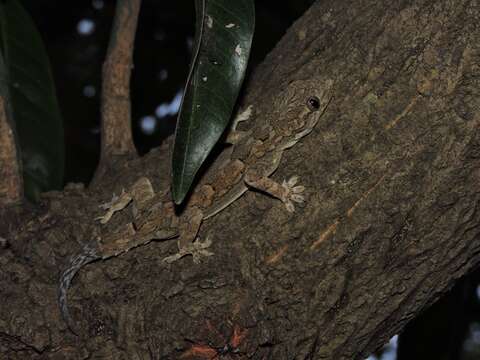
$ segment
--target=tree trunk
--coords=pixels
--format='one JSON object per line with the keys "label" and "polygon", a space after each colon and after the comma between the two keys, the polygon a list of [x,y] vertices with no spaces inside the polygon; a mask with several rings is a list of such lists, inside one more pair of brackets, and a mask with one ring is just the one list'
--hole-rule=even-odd
{"label": "tree trunk", "polygon": [[[79,336],[71,334],[61,319],[56,299],[58,276],[70,256],[100,230],[94,218],[102,212],[98,207],[142,175],[152,179],[156,191],[168,188],[168,144],[138,160],[118,163],[116,172],[88,191],[70,184],[65,191],[45,194],[40,206],[3,209],[0,234],[9,244],[0,249],[0,352],[6,359],[150,359],[241,359],[363,359],[392,336],[480,261],[480,213],[477,209],[480,197],[480,26],[480,4],[476,1],[451,0],[371,1],[319,0],[297,21],[250,79],[243,104],[254,104],[260,116],[254,121],[261,122],[272,116],[276,93],[289,82],[318,76],[335,80],[334,97],[314,131],[285,154],[274,178],[280,181],[298,173],[307,190],[307,204],[290,215],[279,202],[260,193],[250,192],[201,226],[200,239],[211,238],[213,255],[197,266],[187,257],[168,266],[160,260],[175,250],[175,241],[153,242],[119,257],[85,267],[74,280],[70,294],[71,314],[78,324]],[[120,215],[111,222],[112,230],[122,222]]]}

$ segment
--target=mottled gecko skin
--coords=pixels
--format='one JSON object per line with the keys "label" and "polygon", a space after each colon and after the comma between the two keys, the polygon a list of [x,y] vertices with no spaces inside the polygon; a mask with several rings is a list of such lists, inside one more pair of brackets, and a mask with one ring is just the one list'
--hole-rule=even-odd
{"label": "mottled gecko skin", "polygon": [[[179,232],[178,245],[179,253],[165,258],[165,262],[173,262],[186,255],[193,255],[194,261],[198,261],[197,248],[205,249],[201,242],[196,238],[202,221],[214,216],[238,199],[250,188],[264,192],[282,201],[289,212],[294,212],[294,204],[303,202],[304,187],[297,185],[298,176],[294,175],[289,179],[279,183],[270,178],[279,166],[284,151],[292,147],[311,132],[325,111],[333,96],[334,80],[313,79],[291,82],[275,99],[273,106],[273,114],[268,118],[273,120],[261,123],[257,121],[245,132],[236,130],[238,123],[253,118],[242,113],[235,121],[226,140],[233,140],[233,145],[228,160],[214,164],[195,191],[186,208],[185,221],[179,220],[186,227]],[[204,192],[208,192],[201,201],[196,201]],[[252,110],[247,108],[247,113]]]}
{"label": "mottled gecko skin", "polygon": [[[303,198],[300,194],[305,189],[295,185],[299,177],[294,176],[289,180],[279,184],[269,178],[278,168],[284,151],[292,147],[311,132],[325,111],[332,98],[333,88],[333,80],[309,79],[290,83],[287,87],[274,101],[274,113],[270,116],[273,120],[253,127],[248,136],[240,137],[240,141],[234,145],[230,162],[222,169],[223,173],[235,174],[241,169],[241,174],[235,176],[235,183],[226,185],[230,188],[215,191],[220,194],[213,199],[213,204],[204,213],[204,219],[211,217],[232,203],[242,195],[250,188],[262,191],[282,201],[290,212],[294,211],[293,202],[303,202]],[[219,179],[213,182],[214,189],[220,181]]]}
{"label": "mottled gecko skin", "polygon": [[73,278],[82,266],[96,260],[112,257],[149,242],[154,239],[162,240],[178,237],[178,253],[164,259],[166,263],[171,263],[187,255],[192,255],[194,262],[199,262],[201,257],[214,255],[206,249],[211,245],[208,240],[202,242],[196,238],[202,222],[220,212],[240,197],[250,188],[264,192],[282,201],[289,212],[294,212],[294,204],[303,202],[304,187],[297,185],[298,177],[294,175],[289,179],[279,183],[270,178],[279,166],[284,151],[292,147],[311,132],[327,108],[333,96],[333,80],[313,79],[291,82],[274,101],[272,120],[262,123],[258,121],[248,127],[249,131],[237,131],[238,123],[252,119],[250,106],[235,119],[226,140],[232,144],[227,157],[223,154],[202,179],[180,215],[175,214],[173,202],[162,193],[160,197],[154,193],[150,181],[146,178],[141,178],[128,190],[101,207],[107,210],[105,214],[97,219],[103,224],[107,223],[116,211],[121,211],[132,202],[135,221],[126,225],[112,236],[107,236],[85,246],[82,253],[72,258],[68,267],[61,274],[59,297],[60,307],[64,318],[70,329],[74,332],[74,324],[68,312],[67,299],[67,292]]}

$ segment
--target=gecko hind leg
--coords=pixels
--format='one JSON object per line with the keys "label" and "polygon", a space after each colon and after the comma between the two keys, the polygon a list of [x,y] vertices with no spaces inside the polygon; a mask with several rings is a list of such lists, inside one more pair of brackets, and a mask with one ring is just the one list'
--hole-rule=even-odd
{"label": "gecko hind leg", "polygon": [[299,178],[298,176],[293,176],[288,180],[284,180],[281,184],[268,177],[259,175],[253,171],[247,171],[244,178],[246,184],[251,187],[264,192],[282,201],[284,204],[288,212],[294,212],[295,208],[294,203],[303,203],[305,200],[302,194],[305,190],[304,186],[297,185]]}
{"label": "gecko hind leg", "polygon": [[174,262],[187,255],[192,255],[194,263],[199,263],[202,257],[214,255],[214,254],[206,249],[211,246],[211,242],[208,238],[203,242],[197,239],[197,235],[201,225],[204,216],[202,211],[197,206],[186,210],[180,223],[179,231],[180,235],[178,241],[178,253],[163,259],[165,262],[170,263]]}
{"label": "gecko hind leg", "polygon": [[201,262],[201,258],[213,255],[213,252],[207,250],[212,244],[211,240],[208,238],[203,242],[198,239],[195,241],[187,245],[180,249],[178,253],[164,258],[163,260],[167,263],[172,263],[178,260],[187,255],[192,255],[193,259],[193,262],[197,264]]}
{"label": "gecko hind leg", "polygon": [[71,258],[69,265],[62,273],[60,277],[60,282],[58,300],[62,317],[65,322],[72,333],[77,334],[75,330],[75,324],[69,313],[67,296],[72,280],[81,268],[87,264],[102,258],[98,253],[96,247],[89,243],[84,246],[82,253]]}

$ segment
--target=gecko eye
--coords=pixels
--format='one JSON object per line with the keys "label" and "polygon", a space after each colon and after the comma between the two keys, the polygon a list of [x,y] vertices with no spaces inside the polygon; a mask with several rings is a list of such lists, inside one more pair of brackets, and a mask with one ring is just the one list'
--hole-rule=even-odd
{"label": "gecko eye", "polygon": [[313,97],[309,97],[307,101],[307,106],[308,106],[310,110],[315,111],[319,110],[320,106],[320,100],[315,96],[311,96]]}

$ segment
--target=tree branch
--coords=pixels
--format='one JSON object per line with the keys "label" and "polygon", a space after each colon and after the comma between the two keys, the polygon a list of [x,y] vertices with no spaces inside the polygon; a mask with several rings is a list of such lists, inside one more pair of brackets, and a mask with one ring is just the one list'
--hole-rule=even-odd
{"label": "tree branch", "polygon": [[103,78],[101,105],[101,151],[100,162],[96,172],[94,182],[104,175],[112,165],[116,156],[130,156],[137,155],[132,135],[130,89],[130,81],[133,59],[133,49],[139,11],[141,4],[141,0],[118,0],[106,59],[103,65],[102,80]]}
{"label": "tree branch", "polygon": [[0,207],[8,205],[20,203],[23,199],[23,181],[21,171],[21,165],[17,149],[14,135],[14,131],[8,118],[8,104],[6,98],[0,94]]}
{"label": "tree branch", "polygon": [[275,106],[279,90],[292,81],[323,78],[335,80],[334,97],[313,132],[285,153],[274,177],[278,182],[297,173],[306,187],[307,204],[291,215],[281,204],[262,194],[250,192],[214,217],[204,222],[198,237],[211,240],[213,255],[197,266],[187,257],[169,266],[160,260],[177,250],[174,242],[154,242],[113,259],[89,265],[76,276],[70,294],[70,313],[77,323],[80,337],[73,336],[61,319],[57,301],[58,275],[70,257],[93,237],[116,232],[129,222],[130,211],[120,212],[104,227],[93,219],[103,214],[99,207],[143,175],[151,179],[157,193],[168,188],[167,152],[165,148],[124,164],[105,187],[87,191],[73,187],[43,195],[41,207],[10,210],[1,215],[0,235],[10,242],[9,249],[0,249],[1,276],[0,353],[11,359],[76,357],[206,359],[223,352],[238,358],[287,360],[294,359],[361,360],[399,331],[402,327],[480,262],[480,174],[480,69],[478,62],[480,51],[480,4],[461,0],[374,1],[324,0],[316,2],[292,27],[254,75],[246,94],[246,104],[254,104],[257,118],[242,130],[278,120]]}

